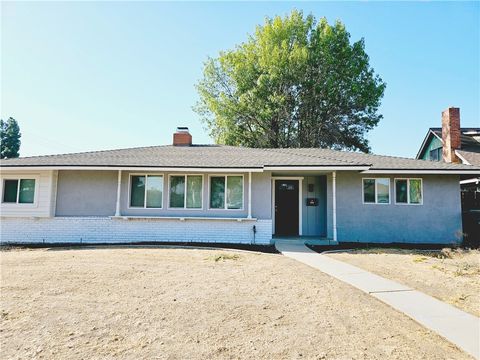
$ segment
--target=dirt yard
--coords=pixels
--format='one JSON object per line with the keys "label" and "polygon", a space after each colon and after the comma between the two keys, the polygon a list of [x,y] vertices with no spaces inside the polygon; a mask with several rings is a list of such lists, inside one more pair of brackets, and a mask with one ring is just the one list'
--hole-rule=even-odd
{"label": "dirt yard", "polygon": [[212,250],[165,249],[157,248],[94,248],[90,249],[14,250],[1,252],[1,292],[0,359],[7,359],[223,359],[230,358],[301,359],[470,359],[467,355],[450,343],[377,300],[312,268],[279,255]]}
{"label": "dirt yard", "polygon": [[480,250],[455,250],[445,249],[439,252],[391,249],[370,249],[368,250],[357,250],[353,252],[331,254],[327,255],[338,259],[419,290],[477,316],[480,316]]}

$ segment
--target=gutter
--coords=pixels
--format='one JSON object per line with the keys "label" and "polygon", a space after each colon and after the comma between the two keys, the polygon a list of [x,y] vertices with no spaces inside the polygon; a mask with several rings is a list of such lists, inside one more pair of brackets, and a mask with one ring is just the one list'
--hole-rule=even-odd
{"label": "gutter", "polygon": [[454,175],[466,175],[471,174],[476,175],[480,175],[480,169],[466,169],[462,170],[458,169],[437,169],[439,170],[431,169],[396,169],[398,170],[392,169],[373,169],[371,170],[363,171],[362,174],[427,174],[441,174],[445,175],[449,174]]}
{"label": "gutter", "polygon": [[263,168],[239,167],[230,168],[212,167],[152,167],[130,166],[107,166],[109,165],[101,166],[63,166],[47,165],[43,166],[33,165],[28,165],[16,166],[0,166],[0,169],[4,170],[21,171],[30,171],[53,170],[112,170],[141,171],[164,172],[180,172],[178,171],[187,172],[233,172],[237,173],[252,172],[263,172]]}
{"label": "gutter", "polygon": [[359,166],[352,165],[348,165],[326,166],[289,166],[291,165],[283,166],[277,166],[279,165],[272,166],[264,166],[264,170],[271,171],[289,171],[287,170],[296,171],[306,171],[310,170],[325,171],[340,171],[345,170],[345,171],[349,170],[364,171],[368,170],[371,167],[367,165],[357,165]]}

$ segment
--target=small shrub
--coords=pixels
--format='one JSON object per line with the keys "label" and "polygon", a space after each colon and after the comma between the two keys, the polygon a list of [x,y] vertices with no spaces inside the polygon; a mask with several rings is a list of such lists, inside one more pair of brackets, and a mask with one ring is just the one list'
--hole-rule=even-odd
{"label": "small shrub", "polygon": [[216,262],[230,260],[236,260],[240,259],[240,256],[237,254],[227,254],[223,253],[221,254],[217,254],[213,256],[213,260]]}
{"label": "small shrub", "polygon": [[423,256],[416,256],[413,260],[413,262],[418,263],[423,262],[429,259],[427,258],[429,257]]}

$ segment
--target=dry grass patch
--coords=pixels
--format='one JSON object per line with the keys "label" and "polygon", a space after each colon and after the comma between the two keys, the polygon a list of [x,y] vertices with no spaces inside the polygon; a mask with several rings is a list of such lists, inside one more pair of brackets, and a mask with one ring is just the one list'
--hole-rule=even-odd
{"label": "dry grass patch", "polygon": [[280,255],[208,250],[141,248],[100,248],[94,249],[11,251],[1,253],[0,359],[301,359],[469,359],[467,355],[450,343],[384,304],[356,289],[305,265]]}
{"label": "dry grass patch", "polygon": [[240,259],[240,255],[232,253],[223,253],[219,254],[216,254],[209,258],[212,259],[216,262],[221,261],[232,260],[236,260]]}
{"label": "dry grass patch", "polygon": [[475,315],[480,317],[480,250],[453,249],[447,248],[437,251],[429,251],[379,248],[377,249],[365,249],[349,252],[328,254],[332,257],[355,265],[377,274],[394,280],[417,289]]}

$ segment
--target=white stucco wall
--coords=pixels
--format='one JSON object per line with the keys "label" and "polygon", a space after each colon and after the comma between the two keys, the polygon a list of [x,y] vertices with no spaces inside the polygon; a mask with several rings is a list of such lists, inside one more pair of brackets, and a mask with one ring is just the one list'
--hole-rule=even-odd
{"label": "white stucco wall", "polygon": [[17,171],[13,172],[2,170],[0,177],[0,195],[3,201],[3,192],[4,180],[7,179],[30,178],[36,181],[35,187],[34,202],[33,204],[20,204],[4,203],[0,200],[0,217],[16,217],[20,216],[31,217],[49,217],[54,215],[55,211],[55,200],[57,181],[57,171]]}

